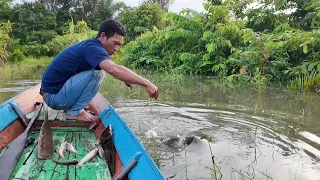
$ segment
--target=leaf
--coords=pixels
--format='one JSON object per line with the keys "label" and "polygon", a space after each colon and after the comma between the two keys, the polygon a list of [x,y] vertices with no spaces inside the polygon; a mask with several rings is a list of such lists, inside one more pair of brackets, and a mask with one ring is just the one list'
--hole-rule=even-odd
{"label": "leaf", "polygon": [[308,51],[308,47],[309,46],[305,45],[303,47],[303,52],[306,54]]}
{"label": "leaf", "polygon": [[212,6],[208,3],[203,3],[203,6],[206,11],[210,11],[209,10]]}
{"label": "leaf", "polygon": [[218,64],[214,66],[213,65],[212,71],[217,72],[221,67],[222,70],[226,68],[225,64]]}
{"label": "leaf", "polygon": [[226,67],[226,65],[224,64],[220,64],[220,68],[224,70]]}
{"label": "leaf", "polygon": [[230,49],[232,46],[232,45],[229,39],[228,41],[227,39],[226,43]]}
{"label": "leaf", "polygon": [[283,0],[276,0],[274,1],[276,9],[280,9],[285,3],[285,1]]}
{"label": "leaf", "polygon": [[301,66],[301,71],[303,74],[307,74],[308,72],[307,68],[305,67],[307,66]]}
{"label": "leaf", "polygon": [[206,61],[202,63],[200,67],[202,67],[208,65],[214,64],[214,63],[210,61]]}
{"label": "leaf", "polygon": [[214,66],[213,65],[212,71],[217,72],[219,69],[219,64]]}
{"label": "leaf", "polygon": [[202,39],[205,40],[209,40],[213,35],[214,34],[210,31],[205,31],[203,34]]}
{"label": "leaf", "polygon": [[191,54],[189,53],[182,53],[179,58],[181,59],[179,60],[186,61],[191,59]]}
{"label": "leaf", "polygon": [[313,62],[315,63],[311,63],[308,67],[308,71],[312,71],[313,70],[315,66],[319,64],[319,62]]}
{"label": "leaf", "polygon": [[286,76],[289,72],[289,70],[284,70],[283,72]]}
{"label": "leaf", "polygon": [[226,80],[228,83],[232,83],[234,78],[234,77],[235,76],[231,75],[227,77]]}
{"label": "leaf", "polygon": [[202,59],[204,60],[202,61],[209,61],[210,59],[210,54],[205,54]]}
{"label": "leaf", "polygon": [[208,44],[207,46],[207,50],[210,54],[215,52],[217,48],[217,44],[215,43],[211,44]]}

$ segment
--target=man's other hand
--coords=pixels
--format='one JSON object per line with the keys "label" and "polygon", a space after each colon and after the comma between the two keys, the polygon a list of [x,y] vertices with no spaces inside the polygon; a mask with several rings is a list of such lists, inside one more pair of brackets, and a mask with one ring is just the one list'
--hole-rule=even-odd
{"label": "man's other hand", "polygon": [[125,82],[126,86],[131,90],[133,87],[131,83]]}

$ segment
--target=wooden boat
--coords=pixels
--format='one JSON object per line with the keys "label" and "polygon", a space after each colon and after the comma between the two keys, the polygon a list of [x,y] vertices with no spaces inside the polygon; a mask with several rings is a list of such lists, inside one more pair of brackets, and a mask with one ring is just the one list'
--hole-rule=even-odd
{"label": "wooden boat", "polygon": [[[111,172],[107,162],[98,156],[84,165],[81,169],[73,165],[63,165],[55,163],[52,159],[43,160],[37,159],[37,140],[39,136],[39,131],[43,121],[43,116],[40,112],[28,135],[29,145],[24,148],[16,166],[11,174],[10,179],[43,179],[47,180],[52,179],[88,179],[92,180],[97,179],[115,179],[128,165],[136,157],[138,160],[133,167],[124,178],[132,180],[161,180],[165,178],[138,139],[115,110],[99,92],[89,105],[89,109],[94,113],[100,117],[96,122],[85,122],[65,119],[65,112],[53,110],[49,108],[49,122],[53,136],[53,143],[54,147],[59,146],[62,142],[67,141],[71,142],[79,154],[75,154],[67,151],[64,152],[65,160],[76,159],[80,161],[88,151],[85,147],[83,140],[88,139],[95,141],[100,137],[108,125],[112,125],[113,131],[114,157],[114,173]],[[24,132],[26,126],[13,108],[13,106],[17,107],[28,121],[36,109],[35,102],[44,102],[39,93],[40,84],[39,84],[8,100],[0,105],[0,158],[9,146],[11,142]],[[59,157],[55,150],[53,155],[57,160]]]}

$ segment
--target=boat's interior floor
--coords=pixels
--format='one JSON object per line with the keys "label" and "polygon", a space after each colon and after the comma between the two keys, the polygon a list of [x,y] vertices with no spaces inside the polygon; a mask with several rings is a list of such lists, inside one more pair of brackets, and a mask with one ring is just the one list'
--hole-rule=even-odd
{"label": "boat's interior floor", "polygon": [[[87,163],[81,168],[77,167],[74,165],[62,165],[55,163],[52,159],[46,160],[39,160],[37,157],[37,140],[39,136],[40,127],[38,127],[29,132],[28,140],[31,140],[32,143],[25,148],[13,173],[12,174],[11,179],[42,179],[46,180],[61,179],[67,179],[71,180],[76,179],[82,180],[88,179],[92,180],[97,179],[106,180],[111,179],[110,173],[107,164],[97,155],[94,159]],[[85,146],[85,140],[89,140],[94,143],[96,142],[96,138],[92,131],[91,131],[85,127],[51,127],[53,136],[54,150],[54,157],[60,161],[64,161],[76,159],[80,161],[85,155],[89,153]],[[61,145],[65,141],[71,142],[79,154],[72,153],[66,150],[64,153],[64,160],[56,153],[56,147]],[[65,114],[61,111],[55,111],[51,109],[51,113],[49,110],[49,119],[52,121],[71,121],[65,119]],[[42,119],[43,115],[42,112],[37,119]],[[32,116],[32,113],[26,117]]]}

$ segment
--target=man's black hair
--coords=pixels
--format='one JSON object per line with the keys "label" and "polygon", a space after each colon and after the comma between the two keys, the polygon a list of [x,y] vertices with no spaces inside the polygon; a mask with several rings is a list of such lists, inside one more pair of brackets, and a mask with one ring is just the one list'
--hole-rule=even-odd
{"label": "man's black hair", "polygon": [[105,20],[100,26],[99,31],[97,37],[101,37],[100,36],[103,31],[107,37],[108,38],[112,37],[116,33],[122,36],[125,36],[126,34],[125,29],[122,23],[118,21],[110,19],[109,20]]}

